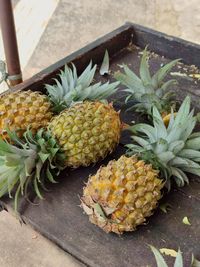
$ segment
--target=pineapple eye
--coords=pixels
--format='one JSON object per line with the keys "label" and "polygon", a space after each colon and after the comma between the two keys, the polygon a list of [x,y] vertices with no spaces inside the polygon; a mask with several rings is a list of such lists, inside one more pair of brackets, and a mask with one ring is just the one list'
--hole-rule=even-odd
{"label": "pineapple eye", "polygon": [[147,192],[145,195],[145,199],[149,202],[151,202],[153,200],[153,196],[151,192]]}

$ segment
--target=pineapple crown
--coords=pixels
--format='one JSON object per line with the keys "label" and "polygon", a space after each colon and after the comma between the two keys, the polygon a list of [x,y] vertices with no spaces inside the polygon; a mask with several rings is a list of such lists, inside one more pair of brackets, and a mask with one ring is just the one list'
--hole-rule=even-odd
{"label": "pineapple crown", "polygon": [[[150,246],[151,249],[155,257],[156,263],[157,263],[157,267],[168,267],[168,266],[164,258],[158,249],[153,246]],[[176,252],[175,261],[173,267],[184,267],[183,262],[183,258],[182,253],[179,247],[177,254]],[[192,255],[190,267],[196,267],[200,266],[200,261],[199,261],[195,258],[193,254]]]}
{"label": "pineapple crown", "polygon": [[151,76],[148,63],[148,59],[147,46],[144,51],[141,59],[139,73],[140,71],[140,78],[131,70],[125,64],[123,67],[125,73],[116,72],[114,77],[124,85],[128,87],[124,90],[127,94],[125,101],[127,103],[129,102],[133,105],[128,110],[134,110],[141,113],[146,114],[151,117],[152,115],[152,107],[155,106],[161,113],[170,112],[171,106],[175,104],[173,98],[173,93],[166,90],[171,86],[178,82],[174,79],[169,80],[166,82],[163,81],[172,67],[176,65],[179,59],[174,60],[170,62],[162,67],[152,76]]}
{"label": "pineapple crown", "polygon": [[153,108],[153,126],[143,123],[137,124],[131,127],[130,130],[133,134],[132,138],[135,143],[127,145],[128,149],[127,153],[130,155],[137,154],[139,155],[139,157],[152,164],[155,168],[159,169],[163,177],[166,181],[165,185],[170,189],[171,184],[170,182],[172,177],[173,177],[178,186],[183,186],[185,182],[188,183],[189,181],[186,173],[191,173],[200,176],[200,132],[192,133],[196,123],[196,117],[193,116],[194,110],[190,111],[190,96],[186,97],[175,116],[172,111],[169,123],[170,124],[166,127],[162,119],[161,115],[156,107]]}
{"label": "pineapple crown", "polygon": [[63,166],[64,155],[57,144],[56,140],[51,136],[49,132],[42,129],[41,128],[34,137],[29,129],[24,133],[25,142],[19,139],[16,134],[7,130],[10,138],[13,144],[10,144],[0,138],[0,197],[1,197],[8,193],[10,198],[12,197],[12,191],[15,190],[15,211],[17,211],[18,200],[19,194],[27,196],[27,189],[30,184],[32,184],[35,192],[39,198],[42,198],[39,187],[45,188],[44,183],[44,177],[48,179],[51,183],[57,183],[53,178],[53,171],[59,173]]}
{"label": "pineapple crown", "polygon": [[77,75],[77,71],[75,66],[72,62],[72,69],[65,65],[64,71],[61,69],[59,76],[60,80],[54,79],[57,84],[51,85],[47,85],[45,86],[49,96],[50,100],[53,104],[55,113],[59,113],[66,108],[69,107],[75,103],[84,101],[85,100],[89,100],[93,101],[95,100],[99,100],[103,101],[104,100],[111,95],[116,92],[119,82],[110,83],[106,82],[105,84],[101,84],[101,82],[96,83],[92,85],[91,84],[94,78],[95,71],[97,66],[95,64],[92,68],[92,63],[91,61],[87,67],[79,77]]}

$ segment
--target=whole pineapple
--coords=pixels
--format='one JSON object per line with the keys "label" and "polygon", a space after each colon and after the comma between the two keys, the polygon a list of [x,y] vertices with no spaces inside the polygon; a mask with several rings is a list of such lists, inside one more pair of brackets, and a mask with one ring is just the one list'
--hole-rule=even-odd
{"label": "whole pineapple", "polygon": [[[169,72],[177,63],[179,59],[174,60],[170,62],[162,67],[152,76],[151,76],[148,63],[148,57],[147,48],[144,49],[142,57],[139,70],[140,74],[140,78],[131,70],[125,64],[123,67],[125,73],[116,72],[114,76],[117,80],[127,87],[124,91],[127,95],[125,102],[131,104],[130,110],[134,109],[135,111],[143,114],[147,114],[152,119],[152,109],[154,105],[162,115],[163,118],[171,112],[171,108],[175,106],[174,96],[173,92],[169,91],[169,87],[177,83],[177,81],[173,79],[164,82],[165,78]],[[165,119],[166,123],[167,125],[167,119]]]}
{"label": "whole pineapple", "polygon": [[200,155],[200,133],[192,133],[197,119],[193,115],[193,111],[190,112],[190,99],[188,96],[182,104],[175,118],[172,113],[168,127],[166,127],[159,112],[155,106],[153,109],[153,126],[146,124],[137,124],[129,129],[135,134],[132,136],[134,143],[128,145],[128,156],[123,156],[117,161],[113,160],[105,167],[101,167],[96,174],[90,177],[83,192],[82,203],[82,207],[89,216],[90,221],[100,227],[107,232],[114,232],[120,234],[126,231],[131,231],[135,230],[137,226],[145,222],[147,217],[149,217],[158,204],[159,199],[162,197],[162,189],[165,185],[170,191],[171,183],[171,179],[174,179],[178,186],[183,186],[185,182],[189,182],[186,173],[191,173],[200,176],[200,167],[199,163]]}
{"label": "whole pineapple", "polygon": [[0,97],[0,136],[4,138],[4,139],[8,139],[7,129],[10,129],[12,131],[16,131],[19,137],[21,137],[26,129],[30,126],[34,134],[40,127],[45,127],[52,117],[53,115],[52,110],[52,106],[48,99],[48,97],[44,95],[39,92],[34,92],[29,90],[27,91],[20,91],[4,95]]}
{"label": "whole pineapple", "polygon": [[49,125],[49,129],[56,140],[64,152],[66,157],[65,161],[65,165],[75,168],[82,166],[87,166],[98,161],[99,160],[105,158],[107,154],[112,152],[118,143],[119,141],[121,129],[121,124],[119,116],[119,113],[114,110],[111,104],[106,104],[99,102],[87,102],[77,104],[67,109],[57,116],[53,118]]}
{"label": "whole pineapple", "polygon": [[93,68],[91,61],[90,63],[80,76],[78,77],[76,68],[72,63],[72,69],[66,65],[64,71],[61,70],[59,76],[59,80],[55,79],[56,85],[45,85],[49,96],[39,93],[41,92],[24,91],[20,91],[0,96],[0,136],[5,139],[8,139],[7,129],[17,132],[18,136],[22,137],[28,126],[34,134],[40,127],[46,127],[49,122],[55,113],[56,114],[78,102],[88,100],[92,101],[105,99],[116,91],[116,88],[119,82],[111,83],[112,84],[106,83],[104,84],[98,83],[91,85],[96,69],[96,64]]}
{"label": "whole pineapple", "polygon": [[83,194],[82,201],[82,207],[89,216],[91,222],[97,225],[107,232],[114,232],[119,234],[125,231],[131,231],[135,230],[136,226],[142,224],[157,206],[158,201],[161,197],[161,190],[164,184],[158,177],[158,171],[153,169],[150,164],[145,164],[144,160],[140,160],[135,156],[129,157],[121,156],[119,160],[110,161],[106,167],[101,167],[95,175],[90,177]]}

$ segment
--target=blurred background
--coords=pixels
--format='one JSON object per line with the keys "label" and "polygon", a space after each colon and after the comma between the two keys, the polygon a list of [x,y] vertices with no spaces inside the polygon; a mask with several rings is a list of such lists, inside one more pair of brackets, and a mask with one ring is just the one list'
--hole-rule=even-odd
{"label": "blurred background", "polygon": [[[76,50],[93,41],[97,38],[113,30],[127,21],[129,21],[143,25],[196,43],[200,43],[200,0],[125,0],[78,0],[74,1],[70,0],[12,0],[13,2],[20,56],[24,79],[29,77],[48,66]],[[0,59],[4,58],[3,53],[2,42],[0,39]]]}

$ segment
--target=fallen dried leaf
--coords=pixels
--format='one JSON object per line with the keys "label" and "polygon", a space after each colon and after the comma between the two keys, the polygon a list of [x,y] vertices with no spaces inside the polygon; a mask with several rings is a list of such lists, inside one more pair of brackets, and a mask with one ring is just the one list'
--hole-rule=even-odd
{"label": "fallen dried leaf", "polygon": [[189,76],[193,78],[200,79],[200,74],[190,74]]}
{"label": "fallen dried leaf", "polygon": [[187,77],[189,76],[185,73],[177,72],[171,72],[170,75],[173,76]]}
{"label": "fallen dried leaf", "polygon": [[159,249],[161,253],[172,257],[176,257],[178,253],[178,252],[172,249],[164,248],[160,248],[162,249]]}
{"label": "fallen dried leaf", "polygon": [[185,216],[182,221],[183,223],[187,225],[191,225],[191,223],[189,221],[187,216]]}

